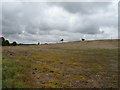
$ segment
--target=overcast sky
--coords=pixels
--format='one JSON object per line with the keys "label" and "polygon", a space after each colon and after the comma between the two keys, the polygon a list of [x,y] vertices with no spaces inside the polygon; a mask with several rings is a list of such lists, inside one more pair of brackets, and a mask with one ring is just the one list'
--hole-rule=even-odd
{"label": "overcast sky", "polygon": [[[59,42],[62,38],[66,41],[74,41],[81,40],[81,38],[89,39],[100,39],[117,38],[118,36],[118,24],[117,26],[118,20],[118,8],[116,4],[111,2],[53,2],[26,2],[6,2],[2,3],[2,18],[0,17],[1,22],[2,20],[2,36],[3,36],[11,42],[13,41],[17,41],[19,43],[28,43],[47,42]],[[0,7],[1,9],[1,4]],[[1,24],[0,27],[1,29]]]}

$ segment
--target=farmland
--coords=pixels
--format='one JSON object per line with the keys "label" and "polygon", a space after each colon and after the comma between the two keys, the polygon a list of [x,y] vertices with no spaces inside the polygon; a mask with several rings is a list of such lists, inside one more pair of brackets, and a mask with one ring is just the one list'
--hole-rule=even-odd
{"label": "farmland", "polygon": [[41,45],[21,46],[6,46],[2,47],[2,82],[3,88],[117,88],[118,86],[118,41],[119,40],[116,39],[112,40],[98,40],[84,41],[80,41],[64,43],[53,44]]}

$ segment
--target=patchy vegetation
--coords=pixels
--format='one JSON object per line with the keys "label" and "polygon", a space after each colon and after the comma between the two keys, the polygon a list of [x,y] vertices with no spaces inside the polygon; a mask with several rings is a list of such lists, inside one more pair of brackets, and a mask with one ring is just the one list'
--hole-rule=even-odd
{"label": "patchy vegetation", "polygon": [[117,88],[118,82],[117,83],[118,72],[117,68],[118,58],[118,41],[116,40],[106,40],[104,41],[90,41],[66,43],[57,44],[45,45],[33,46],[29,46],[23,47],[25,46],[7,47],[3,47],[3,88],[95,88],[93,87],[100,88]]}
{"label": "patchy vegetation", "polygon": [[29,74],[27,74],[27,71],[29,71],[29,67],[31,66],[32,62],[28,61],[21,61],[23,62],[16,61],[9,57],[5,57],[7,56],[3,54],[2,58],[3,56],[3,66],[2,64],[3,68],[2,66],[3,70],[2,75],[3,80],[2,85],[3,83],[3,88],[22,88],[27,87],[25,88],[30,87],[32,86],[29,86],[33,83],[31,82],[29,76],[28,78]]}

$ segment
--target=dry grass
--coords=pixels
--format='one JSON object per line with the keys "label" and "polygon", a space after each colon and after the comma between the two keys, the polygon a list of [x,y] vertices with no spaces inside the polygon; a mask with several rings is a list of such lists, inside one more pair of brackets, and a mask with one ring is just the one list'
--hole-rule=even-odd
{"label": "dry grass", "polygon": [[[118,40],[99,40],[95,41],[89,41],[77,42],[65,43],[45,45],[33,46],[23,46],[7,47],[3,47],[3,73],[5,77],[3,77],[3,87],[5,88],[12,87],[21,88],[19,87],[45,88],[94,88],[92,87],[101,88],[108,88],[112,87],[113,88],[117,88],[117,84],[118,84],[117,80],[118,78],[117,69],[118,60],[117,62],[118,56]],[[11,77],[12,74],[15,77]],[[14,83],[17,81],[19,83]],[[7,71],[5,70],[9,68]],[[8,74],[9,72],[9,75],[5,75]],[[14,70],[14,72],[11,71]]]}

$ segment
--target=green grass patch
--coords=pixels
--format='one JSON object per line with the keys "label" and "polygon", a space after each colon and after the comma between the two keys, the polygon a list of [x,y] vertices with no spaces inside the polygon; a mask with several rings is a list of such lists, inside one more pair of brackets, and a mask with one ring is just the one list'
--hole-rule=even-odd
{"label": "green grass patch", "polygon": [[31,61],[17,62],[13,60],[11,59],[13,58],[9,58],[5,55],[2,56],[4,57],[2,67],[3,67],[2,74],[3,77],[2,78],[3,82],[2,80],[2,87],[5,88],[27,88],[32,87],[30,85],[32,84],[29,77],[27,76],[30,76],[26,74],[28,67],[29,66],[30,68]]}

